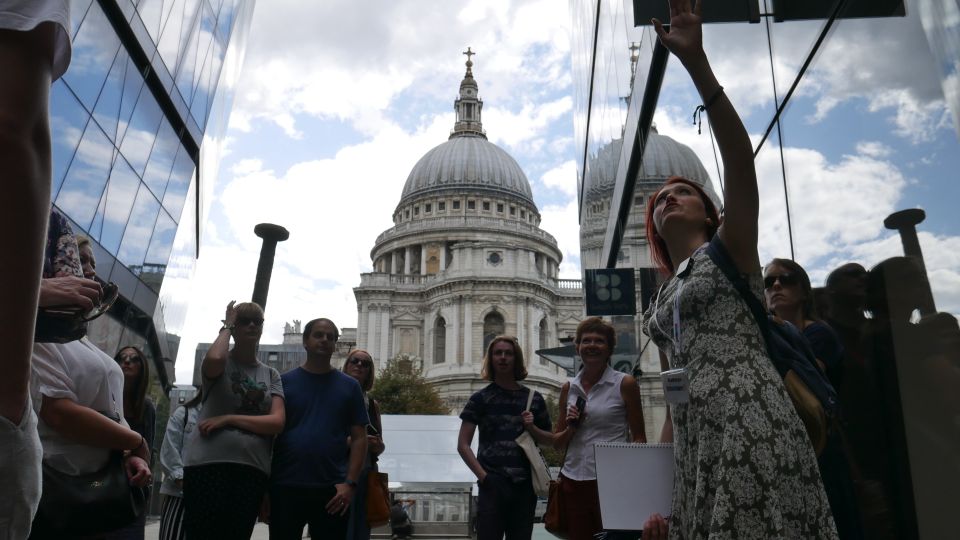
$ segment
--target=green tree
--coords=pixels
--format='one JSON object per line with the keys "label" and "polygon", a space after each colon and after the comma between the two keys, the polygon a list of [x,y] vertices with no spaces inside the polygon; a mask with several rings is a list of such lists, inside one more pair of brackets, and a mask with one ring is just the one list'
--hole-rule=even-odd
{"label": "green tree", "polygon": [[377,373],[374,386],[369,394],[380,404],[381,414],[408,414],[441,415],[449,414],[449,410],[433,387],[423,378],[420,358],[402,354],[389,361],[384,369]]}
{"label": "green tree", "polygon": [[[548,445],[539,445],[541,452],[549,466],[562,466],[562,460],[564,454],[562,450],[556,450]],[[552,425],[555,428],[559,419],[559,408],[558,401],[551,397],[547,397],[545,401]]]}

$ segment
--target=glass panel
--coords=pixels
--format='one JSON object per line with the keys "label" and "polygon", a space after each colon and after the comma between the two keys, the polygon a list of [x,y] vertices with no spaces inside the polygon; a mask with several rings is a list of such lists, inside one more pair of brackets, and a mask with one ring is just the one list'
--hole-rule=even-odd
{"label": "glass panel", "polygon": [[161,210],[159,214],[141,272],[139,277],[154,291],[159,292],[166,269],[168,260],[173,244],[177,226],[173,219],[165,212]]}
{"label": "glass panel", "polygon": [[87,127],[56,200],[56,204],[82,228],[87,230],[96,211],[109,174],[110,165],[113,161],[116,149],[99,127],[91,121]]}
{"label": "glass panel", "polygon": [[161,30],[161,36],[158,48],[162,59],[171,73],[178,73],[182,55],[194,24],[195,17],[198,11],[199,0],[167,0],[170,6],[170,14],[167,18]]}
{"label": "glass panel", "polygon": [[119,157],[115,163],[108,182],[101,199],[97,213],[89,230],[91,236],[98,240],[101,245],[111,253],[116,254],[121,242],[140,184],[139,180],[125,160]]}
{"label": "glass panel", "polygon": [[141,184],[134,207],[124,233],[122,242],[117,253],[118,259],[134,273],[139,275],[155,224],[160,207],[159,203],[145,186]]}
{"label": "glass panel", "polygon": [[72,44],[72,56],[70,66],[64,76],[64,80],[88,109],[93,109],[109,70],[120,47],[119,39],[99,6],[94,3],[83,21]]}
{"label": "glass panel", "polygon": [[164,0],[140,0],[137,6],[137,10],[145,27],[148,31],[155,44],[159,38]]}
{"label": "glass panel", "polygon": [[138,175],[142,175],[155,140],[158,129],[163,117],[159,107],[150,91],[144,86],[141,91],[129,125],[124,134],[120,146],[121,151]]}
{"label": "glass panel", "polygon": [[177,151],[180,147],[180,142],[167,120],[162,120],[144,175],[143,179],[156,197],[161,198],[164,194]]}
{"label": "glass panel", "polygon": [[193,179],[194,171],[196,167],[189,155],[183,147],[180,147],[163,200],[163,205],[172,216],[179,217],[183,209],[186,198],[185,195]]}
{"label": "glass panel", "polygon": [[206,51],[199,50],[199,44],[201,31],[200,20],[191,24],[188,34],[184,35],[182,39],[175,80],[177,87],[187,103],[191,103],[195,88],[194,80],[200,67],[198,62],[202,61],[203,55]]}
{"label": "glass panel", "polygon": [[[70,16],[71,26],[70,35],[72,40],[76,39],[77,32],[83,21],[90,7],[92,0],[74,0],[69,3],[71,12]],[[74,44],[73,55],[76,55],[76,49]]]}
{"label": "glass panel", "polygon": [[120,49],[109,73],[94,110],[94,117],[108,136],[115,141],[122,138],[141,87],[143,86],[144,80],[124,49]]}
{"label": "glass panel", "polygon": [[52,141],[52,185],[51,196],[55,199],[63,181],[64,175],[70,163],[73,159],[84,130],[89,119],[89,114],[62,81],[59,80],[52,85],[50,101],[50,118]]}

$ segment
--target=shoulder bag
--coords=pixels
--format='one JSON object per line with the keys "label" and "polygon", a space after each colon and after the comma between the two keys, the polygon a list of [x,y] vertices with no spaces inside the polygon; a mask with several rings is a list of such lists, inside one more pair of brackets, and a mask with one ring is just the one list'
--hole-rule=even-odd
{"label": "shoulder bag", "polygon": [[[371,466],[367,476],[366,508],[367,522],[371,529],[388,524],[390,517],[390,506],[388,483],[388,474],[377,471],[375,465],[375,457],[371,454]],[[368,416],[373,425],[373,410],[377,411],[379,418],[379,409],[374,406],[374,401],[371,397],[368,406]]]}
{"label": "shoulder bag", "polygon": [[[530,464],[530,468],[531,478],[534,490],[538,497],[548,497],[550,490],[551,477],[546,463],[535,441],[529,432],[525,429],[515,440],[518,446],[522,449]],[[534,394],[534,390],[530,387],[526,406],[524,411],[530,410]]]}
{"label": "shoulder bag", "polygon": [[789,323],[772,317],[764,307],[759,298],[751,291],[747,282],[739,272],[719,238],[715,236],[706,249],[708,255],[727,277],[749,308],[764,338],[769,356],[774,366],[783,379],[785,387],[797,413],[804,425],[812,445],[818,457],[826,446],[830,428],[839,414],[839,404],[837,394],[827,378],[819,369],[812,349],[797,329]]}
{"label": "shoulder bag", "polygon": [[112,451],[106,464],[95,472],[78,475],[69,475],[50,466],[44,461],[42,467],[42,496],[34,522],[32,537],[45,538],[60,538],[91,535],[112,531],[134,522],[145,510],[147,498],[146,488],[131,487],[125,470],[122,451]]}

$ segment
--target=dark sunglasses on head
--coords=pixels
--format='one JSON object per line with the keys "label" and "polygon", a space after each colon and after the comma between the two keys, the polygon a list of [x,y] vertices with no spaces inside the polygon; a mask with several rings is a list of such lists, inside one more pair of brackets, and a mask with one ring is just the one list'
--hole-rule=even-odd
{"label": "dark sunglasses on head", "polygon": [[372,361],[370,360],[362,359],[355,357],[348,359],[348,363],[352,365],[368,367],[372,366]]}
{"label": "dark sunglasses on head", "polygon": [[786,287],[798,285],[800,281],[800,279],[798,275],[790,273],[778,274],[780,275],[771,274],[764,277],[764,289],[771,289],[778,280],[782,287]]}
{"label": "dark sunglasses on head", "polygon": [[264,322],[264,318],[254,317],[237,317],[235,322],[235,326],[246,326],[252,324],[255,326],[262,326]]}

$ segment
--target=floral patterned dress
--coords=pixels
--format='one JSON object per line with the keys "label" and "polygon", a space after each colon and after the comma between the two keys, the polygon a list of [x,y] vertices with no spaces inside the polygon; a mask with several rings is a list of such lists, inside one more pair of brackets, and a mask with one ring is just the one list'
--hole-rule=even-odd
{"label": "floral patterned dress", "polygon": [[[768,358],[762,336],[749,310],[725,275],[702,248],[693,255],[681,273],[665,284],[644,317],[644,330],[667,356],[671,367],[688,369],[690,402],[671,406],[674,438],[675,474],[670,532],[670,539],[710,538],[715,539],[837,539],[834,523],[817,468],[816,457],[779,375]],[[752,291],[763,298],[760,270],[747,276]],[[679,307],[679,327],[674,331],[674,312]]]}

